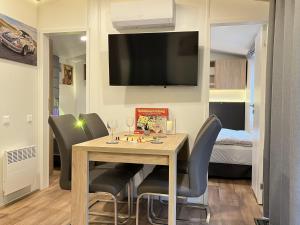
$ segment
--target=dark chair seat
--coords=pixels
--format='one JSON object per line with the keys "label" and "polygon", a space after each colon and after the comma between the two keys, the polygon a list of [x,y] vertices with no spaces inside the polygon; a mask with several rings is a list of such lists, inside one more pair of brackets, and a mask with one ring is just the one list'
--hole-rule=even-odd
{"label": "dark chair seat", "polygon": [[100,169],[95,169],[91,171],[90,172],[90,180],[89,189],[90,193],[102,192],[106,192],[116,196],[123,189],[130,180],[132,176],[132,174],[125,170],[119,169],[111,169],[105,170],[101,173]]}
{"label": "dark chair seat", "polygon": [[[138,195],[145,193],[169,194],[169,184],[168,173],[167,173],[162,172],[161,174],[159,170],[151,173],[140,185],[137,190],[138,191]],[[189,178],[187,174],[179,174],[181,173],[177,174],[177,195],[182,196],[189,197],[193,197],[190,192],[190,185]]]}
{"label": "dark chair seat", "polygon": [[103,163],[105,164],[98,165],[94,168],[99,169],[120,169],[125,170],[134,175],[138,172],[143,168],[143,165],[141,164],[122,163],[121,163]]}
{"label": "dark chair seat", "polygon": [[143,167],[143,165],[142,164],[138,164],[124,163],[119,163],[121,164],[116,164],[115,167],[117,169],[119,169],[127,171],[132,175],[134,175],[140,171]]}
{"label": "dark chair seat", "polygon": [[[187,174],[188,172],[188,161],[184,160],[178,160],[177,163],[177,172],[180,173]],[[168,171],[168,166],[156,166],[154,170],[156,171],[159,170],[159,171],[167,173]]]}

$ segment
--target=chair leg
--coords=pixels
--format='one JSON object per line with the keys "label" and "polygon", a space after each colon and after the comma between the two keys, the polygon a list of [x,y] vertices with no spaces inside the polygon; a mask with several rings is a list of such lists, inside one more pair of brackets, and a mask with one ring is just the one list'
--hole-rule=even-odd
{"label": "chair leg", "polygon": [[117,225],[118,225],[118,204],[116,199],[114,196],[114,215],[115,213],[114,220],[114,224]]}
{"label": "chair leg", "polygon": [[[157,221],[162,221],[164,220],[160,218],[155,214],[154,210],[154,206],[153,202],[154,204],[153,198],[151,198],[150,205],[150,209],[151,215],[149,216],[153,218],[149,218],[152,219],[153,221],[153,219]],[[160,195],[159,198],[160,199],[161,199]]]}
{"label": "chair leg", "polygon": [[[118,212],[118,203],[117,197],[109,193],[106,194],[110,194],[113,200],[108,202],[113,202],[114,206],[114,213],[98,213],[92,212],[88,214],[90,215],[107,217],[113,217],[114,219],[114,221],[93,221],[93,223],[102,223],[108,224],[112,223],[117,224],[124,224],[128,222],[128,221],[131,217],[132,207],[131,209],[132,201],[132,186],[129,182],[127,186],[128,190],[128,213],[127,217],[123,216],[120,216]],[[117,221],[120,219],[125,219],[124,221],[120,222]]]}
{"label": "chair leg", "polygon": [[[201,223],[205,222],[203,223],[209,224],[210,218],[210,212],[209,207],[205,205],[195,204],[185,204],[177,203],[177,205],[180,205],[184,207],[185,208],[196,208],[202,210],[204,210],[206,214],[206,218],[205,219],[197,218],[191,218],[187,220],[181,219],[177,219],[177,222],[184,222]],[[148,214],[148,221],[152,223],[154,225],[153,220],[160,221],[159,225],[160,224],[166,224],[167,220],[168,219],[162,218],[161,218],[156,214],[155,213],[153,206],[153,200],[152,198],[149,202],[150,206],[149,209],[151,213]],[[161,199],[161,196],[159,196],[159,202],[163,204],[163,205],[167,205],[167,202]]]}
{"label": "chair leg", "polygon": [[140,195],[137,197],[136,206],[136,225],[140,224],[139,223],[139,214],[140,200],[143,196],[143,195],[144,194]]}
{"label": "chair leg", "polygon": [[134,193],[133,192],[134,188],[134,184],[133,179],[130,180],[131,192],[131,214],[133,217],[134,213]]}
{"label": "chair leg", "polygon": [[[150,224],[151,223],[153,225],[161,225],[166,224],[168,223],[164,223],[162,219],[161,221],[160,219],[156,217],[155,220],[155,222],[152,218],[150,214],[151,213],[152,215],[153,211],[153,198],[149,195],[148,194],[147,209],[147,218]],[[159,223],[158,221],[159,219]]]}
{"label": "chair leg", "polygon": [[211,217],[209,206],[200,204],[183,204],[182,206],[185,208],[195,208],[200,210],[204,210],[206,214],[206,218],[205,219],[197,218],[192,218],[187,221],[195,222],[197,223],[198,222],[204,222],[208,224],[209,224],[210,220],[210,215]]}

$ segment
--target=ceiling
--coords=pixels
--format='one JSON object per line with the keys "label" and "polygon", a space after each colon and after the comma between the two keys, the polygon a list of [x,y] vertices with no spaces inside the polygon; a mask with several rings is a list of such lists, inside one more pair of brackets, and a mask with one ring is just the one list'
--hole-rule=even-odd
{"label": "ceiling", "polygon": [[80,41],[80,37],[85,35],[85,32],[80,32],[78,33],[74,33],[56,34],[52,34],[51,33],[50,38],[53,42],[53,54],[63,58],[68,58],[68,59],[81,57],[81,56],[86,54],[86,42]]}
{"label": "ceiling", "polygon": [[211,29],[211,49],[214,51],[222,52],[241,55],[247,55],[261,26],[260,24],[254,24],[250,25],[242,25],[220,26],[213,26]]}

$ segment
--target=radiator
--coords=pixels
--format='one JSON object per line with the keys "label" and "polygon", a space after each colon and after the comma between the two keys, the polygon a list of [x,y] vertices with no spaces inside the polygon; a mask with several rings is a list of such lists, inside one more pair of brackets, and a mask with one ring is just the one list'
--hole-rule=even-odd
{"label": "radiator", "polygon": [[36,176],[37,170],[37,154],[35,146],[31,146],[18,149],[7,151],[4,152],[3,165],[3,191],[4,195],[8,195],[31,185],[32,185]]}

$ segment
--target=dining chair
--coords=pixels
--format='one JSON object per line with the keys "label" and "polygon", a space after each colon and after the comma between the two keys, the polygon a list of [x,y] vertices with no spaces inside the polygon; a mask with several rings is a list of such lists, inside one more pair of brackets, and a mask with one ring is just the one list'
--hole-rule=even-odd
{"label": "dining chair", "polygon": [[[72,145],[87,141],[89,140],[81,127],[76,125],[77,121],[73,115],[67,114],[69,115],[55,116],[49,116],[48,122],[57,140],[61,158],[60,187],[64,190],[71,190],[71,180],[76,178],[72,177]],[[90,164],[89,173],[89,193],[103,193],[108,194],[112,197],[114,204],[114,222],[105,220],[105,223],[113,223],[117,225],[119,220],[117,195],[127,186],[128,190],[128,216],[120,223],[124,223],[129,220],[131,212],[132,186],[131,184],[132,174],[125,170],[114,168],[105,171],[95,168],[93,164]],[[106,217],[110,215],[103,213],[89,212],[90,215],[104,216]],[[103,223],[104,221],[93,221]],[[89,206],[90,209],[94,203]]]}
{"label": "dining chair", "polygon": [[[188,173],[188,160],[177,160],[177,172],[182,173]],[[195,140],[194,145],[201,134],[206,128],[206,127],[213,119],[217,118],[216,115],[210,115],[203,124],[197,134]],[[156,165],[155,170],[160,170],[162,172],[168,172],[168,166],[157,166]]]}
{"label": "dining chair", "polygon": [[[191,154],[188,161],[188,169],[187,173],[177,173],[177,198],[183,199],[199,197],[204,194],[207,188],[207,179],[208,167],[213,147],[217,137],[222,127],[220,120],[216,117],[213,117],[206,125],[197,137]],[[165,219],[151,217],[150,212],[153,208],[153,197],[157,196],[162,197],[168,197],[169,173],[162,172],[159,170],[155,170],[141,183],[137,190],[138,192],[136,219],[136,224],[138,225],[139,221],[139,209],[140,201],[144,196],[148,196],[148,219],[151,224],[165,224]],[[195,204],[186,203],[184,207],[196,207],[200,209],[204,209],[206,212],[206,217],[205,222],[210,222],[209,221],[210,215],[208,206],[204,206],[199,204],[195,205]],[[183,222],[204,222],[200,219],[193,218],[188,220],[177,220]]]}
{"label": "dining chair", "polygon": [[[81,114],[80,113],[79,118],[82,122],[83,126],[83,128],[89,140],[90,140],[103,137],[109,135],[109,133],[103,121],[99,116],[97,113],[89,113],[87,114]],[[127,170],[129,172],[133,175],[134,175],[140,171],[143,167],[144,166],[140,164],[120,163],[114,163],[94,162],[98,169],[99,168],[105,168],[103,169],[110,168],[115,168]]]}

